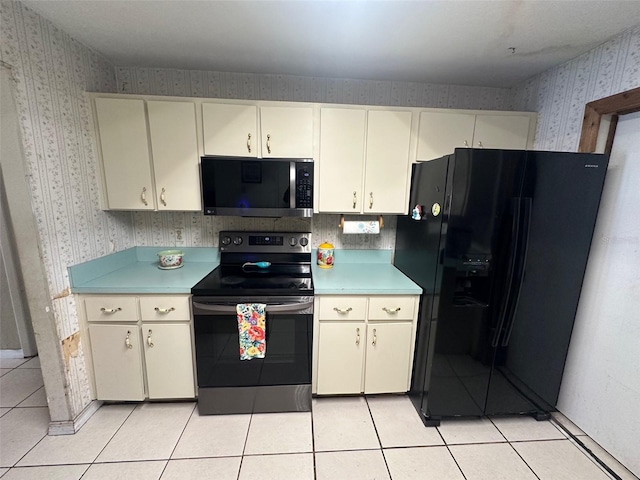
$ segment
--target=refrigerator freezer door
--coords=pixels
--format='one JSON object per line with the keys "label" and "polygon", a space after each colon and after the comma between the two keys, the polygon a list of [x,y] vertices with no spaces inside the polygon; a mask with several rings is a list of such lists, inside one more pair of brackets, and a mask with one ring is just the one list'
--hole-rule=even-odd
{"label": "refrigerator freezer door", "polygon": [[[496,377],[505,379],[545,409],[550,409],[556,404],[594,228],[608,161],[606,155],[544,152],[529,152],[522,194],[523,198],[531,198],[531,214],[526,257],[523,261],[522,284],[517,301],[517,308],[503,329],[494,367]],[[487,413],[516,413],[519,405],[507,405],[499,392],[500,384],[493,385],[488,396]]]}

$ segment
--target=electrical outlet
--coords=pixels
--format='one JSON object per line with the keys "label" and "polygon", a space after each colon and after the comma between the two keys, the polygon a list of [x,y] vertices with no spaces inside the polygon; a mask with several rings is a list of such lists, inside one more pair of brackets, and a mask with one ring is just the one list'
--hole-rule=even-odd
{"label": "electrical outlet", "polygon": [[176,228],[175,231],[175,242],[176,246],[183,245],[185,244],[184,233],[183,229],[181,228]]}

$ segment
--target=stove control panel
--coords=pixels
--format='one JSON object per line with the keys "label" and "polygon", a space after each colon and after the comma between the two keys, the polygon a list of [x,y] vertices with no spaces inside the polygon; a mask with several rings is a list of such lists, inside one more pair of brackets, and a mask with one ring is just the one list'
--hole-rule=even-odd
{"label": "stove control panel", "polygon": [[224,252],[251,253],[311,253],[310,232],[250,232],[222,231],[219,235],[219,242],[220,250]]}

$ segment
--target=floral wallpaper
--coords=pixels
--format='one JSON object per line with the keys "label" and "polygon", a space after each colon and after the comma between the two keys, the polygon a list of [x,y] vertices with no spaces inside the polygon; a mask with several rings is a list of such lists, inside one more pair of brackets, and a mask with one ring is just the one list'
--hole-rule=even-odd
{"label": "floral wallpaper", "polygon": [[[78,331],[78,321],[73,296],[66,294],[69,285],[66,267],[110,253],[112,242],[118,250],[134,245],[133,226],[130,214],[102,212],[98,207],[98,185],[92,135],[92,115],[84,91],[115,92],[115,70],[103,57],[80,44],[54,25],[19,3],[2,0],[0,4],[0,58],[3,64],[11,68],[29,186],[32,197],[32,207],[38,231],[42,261],[49,286],[59,339],[63,339]],[[90,402],[90,392],[81,343],[80,352],[65,365],[67,396],[74,417]]]}
{"label": "floral wallpaper", "polygon": [[[508,89],[415,83],[257,74],[133,67],[116,67],[118,92],[123,93],[181,96],[332,103],[491,110],[510,110],[511,93]],[[343,235],[338,227],[339,217],[332,215],[315,215],[310,223],[305,227],[290,219],[266,220],[225,217],[204,217],[199,214],[137,212],[133,214],[135,223],[135,241],[137,245],[175,245],[175,227],[185,226],[185,246],[217,246],[217,232],[233,228],[244,230],[264,228],[268,230],[311,229],[313,246],[329,240],[338,248],[365,249],[371,248],[393,249],[395,245],[395,216],[385,217],[385,226],[379,235]]]}
{"label": "floral wallpaper", "polygon": [[640,86],[640,26],[629,30],[596,48],[570,61],[527,80],[513,89],[513,110],[538,111],[538,120],[534,146],[541,150],[577,151],[582,125],[585,104],[589,102]]}

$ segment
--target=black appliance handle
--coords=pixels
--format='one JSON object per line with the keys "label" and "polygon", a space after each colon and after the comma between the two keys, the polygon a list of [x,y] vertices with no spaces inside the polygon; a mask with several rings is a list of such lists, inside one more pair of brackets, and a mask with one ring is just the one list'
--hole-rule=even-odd
{"label": "black appliance handle", "polygon": [[525,264],[527,259],[531,221],[532,198],[522,198],[521,202],[522,206],[522,223],[523,227],[521,240],[519,242],[518,254],[517,257],[519,261],[517,273],[518,274],[517,283],[517,292],[513,300],[513,306],[510,310],[510,321],[509,325],[505,327],[506,334],[501,345],[504,347],[508,346],[513,329],[523,283],[524,282]]}
{"label": "black appliance handle", "polygon": [[[292,313],[301,312],[308,309],[313,306],[313,301],[306,302],[280,305],[267,305],[265,311],[271,313]],[[193,307],[195,308],[209,312],[216,313],[236,313],[236,305],[226,305],[206,304],[193,301]]]}
{"label": "black appliance handle", "polygon": [[521,204],[519,198],[512,198],[512,233],[509,251],[508,270],[508,280],[507,287],[499,322],[494,333],[491,343],[491,347],[494,348],[498,346],[499,340],[509,308],[512,288],[517,258],[516,254],[520,229],[520,225],[521,215],[520,210]]}

